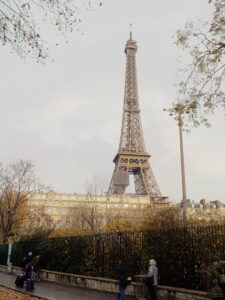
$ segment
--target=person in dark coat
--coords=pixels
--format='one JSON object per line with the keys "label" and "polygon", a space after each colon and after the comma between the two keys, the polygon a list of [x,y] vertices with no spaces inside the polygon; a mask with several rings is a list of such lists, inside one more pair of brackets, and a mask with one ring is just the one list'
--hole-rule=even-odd
{"label": "person in dark coat", "polygon": [[27,279],[31,277],[32,263],[33,256],[32,252],[30,252],[26,255],[28,256],[24,256],[21,263],[21,267],[23,272],[25,272],[25,278]]}
{"label": "person in dark coat", "polygon": [[30,252],[22,258],[21,265],[22,270],[25,271],[26,265],[32,261],[32,256],[33,256],[32,252]]}
{"label": "person in dark coat", "polygon": [[119,262],[116,268],[117,276],[119,287],[119,292],[117,296],[117,300],[122,299],[120,300],[124,300],[126,299],[125,294],[126,287],[128,286],[127,271],[121,260],[119,260]]}
{"label": "person in dark coat", "polygon": [[15,281],[16,287],[21,288],[23,287],[25,281],[29,278],[30,278],[31,274],[31,266],[32,256],[32,252],[29,252],[28,254],[23,257],[20,265],[21,269],[21,270],[17,277]]}

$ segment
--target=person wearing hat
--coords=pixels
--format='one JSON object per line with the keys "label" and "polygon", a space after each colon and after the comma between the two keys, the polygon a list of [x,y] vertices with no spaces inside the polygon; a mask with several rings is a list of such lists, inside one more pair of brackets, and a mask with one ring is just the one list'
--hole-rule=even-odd
{"label": "person wearing hat", "polygon": [[25,266],[26,278],[28,278],[26,279],[31,278],[31,273],[33,268],[32,264],[33,256],[32,252],[29,252],[27,256],[27,258],[26,262],[27,262]]}
{"label": "person wearing hat", "polygon": [[32,255],[33,255],[31,251],[29,252],[27,252],[29,253],[22,258],[21,267],[23,271],[25,271],[26,265],[32,261]]}

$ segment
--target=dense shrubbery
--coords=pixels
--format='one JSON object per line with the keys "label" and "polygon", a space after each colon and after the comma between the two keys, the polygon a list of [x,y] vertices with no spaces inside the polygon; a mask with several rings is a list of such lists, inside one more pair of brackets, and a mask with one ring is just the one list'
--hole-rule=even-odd
{"label": "dense shrubbery", "polygon": [[8,249],[8,244],[1,244],[0,247],[0,265],[6,265],[7,261]]}
{"label": "dense shrubbery", "polygon": [[158,263],[160,272],[161,284],[171,285],[181,287],[200,289],[205,289],[205,280],[204,278],[207,266],[219,255],[223,260],[225,256],[225,226],[200,227],[194,227],[163,230],[128,231],[82,236],[58,238],[41,238],[37,236],[29,240],[24,240],[14,244],[12,254],[12,261],[14,265],[19,265],[22,256],[31,250],[35,254],[42,254],[42,268],[64,272],[96,276],[101,276],[113,278],[115,275],[115,267],[119,258],[123,258],[131,275],[145,273],[148,265],[149,258],[155,258]]}

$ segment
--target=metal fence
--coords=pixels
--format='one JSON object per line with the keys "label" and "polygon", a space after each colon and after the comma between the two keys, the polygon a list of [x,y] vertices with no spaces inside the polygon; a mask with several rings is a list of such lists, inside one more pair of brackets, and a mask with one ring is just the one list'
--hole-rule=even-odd
{"label": "metal fence", "polygon": [[200,227],[183,228],[164,230],[130,231],[126,232],[108,233],[86,236],[58,238],[47,238],[40,240],[32,240],[15,243],[12,250],[12,263],[19,266],[22,256],[31,250],[34,254],[41,254],[42,258],[41,263],[43,268],[58,271],[71,273],[115,278],[115,268],[120,257],[124,261],[131,275],[146,273],[148,266],[148,262],[150,258],[156,259],[160,275],[160,283],[179,287],[199,289],[202,290],[206,289],[206,272],[207,266],[219,257],[225,260],[225,226]]}
{"label": "metal fence", "polygon": [[5,265],[7,264],[8,252],[8,244],[0,244],[0,265]]}

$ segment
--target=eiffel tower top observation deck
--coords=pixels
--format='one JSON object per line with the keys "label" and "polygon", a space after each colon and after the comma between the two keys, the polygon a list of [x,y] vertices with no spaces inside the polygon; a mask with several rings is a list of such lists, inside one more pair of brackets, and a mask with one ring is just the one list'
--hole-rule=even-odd
{"label": "eiffel tower top observation deck", "polygon": [[136,68],[136,60],[137,44],[132,37],[132,32],[130,32],[130,37],[125,46],[126,62],[125,90],[124,95],[123,115],[119,149],[113,161],[115,163],[115,167],[108,191],[109,194],[124,194],[129,183],[129,174],[133,174],[134,176],[135,193],[141,195],[149,195],[151,201],[162,200],[163,198],[154,176],[149,160],[150,156],[146,151],[141,123],[141,114],[138,96]]}

